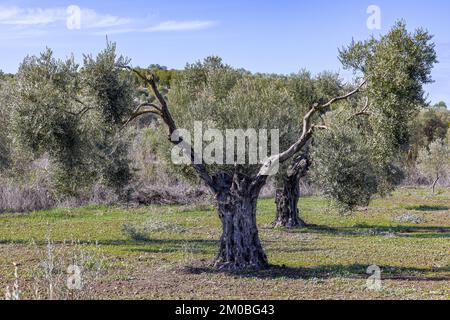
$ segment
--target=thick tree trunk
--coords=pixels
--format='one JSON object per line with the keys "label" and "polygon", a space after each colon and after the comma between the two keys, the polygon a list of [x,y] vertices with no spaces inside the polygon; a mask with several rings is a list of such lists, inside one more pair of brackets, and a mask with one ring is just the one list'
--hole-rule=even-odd
{"label": "thick tree trunk", "polygon": [[217,195],[218,205],[218,211],[222,224],[223,233],[220,240],[219,252],[215,262],[215,266],[220,269],[234,270],[251,269],[264,269],[268,267],[268,261],[259,238],[256,220],[256,211],[257,201],[260,189],[254,190],[249,190],[248,185],[250,179],[234,179],[231,188]]}
{"label": "thick tree trunk", "polygon": [[300,191],[299,182],[300,178],[299,174],[284,180],[282,188],[277,189],[275,197],[276,209],[276,218],[273,224],[274,227],[299,228],[306,227],[306,223],[300,218],[299,214],[298,203],[300,196]]}
{"label": "thick tree trunk", "polygon": [[299,228],[307,226],[305,222],[301,219],[299,214],[298,203],[300,196],[300,179],[306,174],[309,164],[308,160],[304,155],[295,160],[293,165],[288,170],[279,188],[277,188],[275,196],[276,210],[276,218],[273,224],[274,227]]}

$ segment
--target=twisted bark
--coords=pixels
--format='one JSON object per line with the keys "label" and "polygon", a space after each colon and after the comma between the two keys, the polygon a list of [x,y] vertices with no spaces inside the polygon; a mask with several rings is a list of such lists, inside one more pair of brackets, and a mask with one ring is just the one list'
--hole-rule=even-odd
{"label": "twisted bark", "polygon": [[260,240],[256,220],[256,214],[257,200],[259,195],[260,189],[253,189],[249,187],[252,182],[251,178],[235,174],[229,188],[225,188],[217,194],[218,208],[219,217],[222,223],[222,235],[220,241],[219,251],[215,261],[215,268],[231,270],[248,269],[264,269],[268,267],[268,261]]}
{"label": "twisted bark", "polygon": [[279,188],[277,188],[275,196],[276,210],[276,217],[273,223],[273,227],[299,228],[307,226],[303,219],[300,218],[298,203],[300,196],[300,187],[299,183],[301,178],[306,174],[309,166],[309,160],[305,157],[298,157],[288,170]]}

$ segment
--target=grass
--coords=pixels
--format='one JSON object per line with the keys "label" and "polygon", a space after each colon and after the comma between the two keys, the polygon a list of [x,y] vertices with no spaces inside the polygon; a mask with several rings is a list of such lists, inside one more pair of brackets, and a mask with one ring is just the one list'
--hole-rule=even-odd
{"label": "grass", "polygon": [[[158,206],[127,210],[116,207],[91,206],[78,209],[59,209],[23,214],[0,214],[0,292],[14,283],[14,263],[19,263],[20,284],[23,298],[32,298],[35,268],[41,263],[35,247],[45,247],[49,238],[63,251],[70,251],[71,239],[88,250],[100,250],[106,262],[104,270],[91,288],[91,295],[101,299],[369,299],[450,299],[450,190],[442,190],[433,198],[426,189],[401,189],[388,199],[377,199],[367,208],[363,208],[350,215],[341,215],[329,209],[327,200],[316,197],[302,198],[299,204],[302,216],[312,226],[299,230],[273,230],[269,225],[274,216],[275,206],[271,198],[259,201],[258,218],[261,237],[272,267],[268,270],[260,272],[224,273],[210,268],[209,263],[216,253],[221,226],[215,211],[207,208]],[[382,288],[379,292],[366,288],[367,275],[366,270],[371,264],[381,267]],[[124,225],[137,227],[150,225],[149,229],[142,228],[139,232],[148,232],[144,236],[134,239],[124,232]],[[405,223],[398,219],[405,215],[419,216],[420,223]]]}

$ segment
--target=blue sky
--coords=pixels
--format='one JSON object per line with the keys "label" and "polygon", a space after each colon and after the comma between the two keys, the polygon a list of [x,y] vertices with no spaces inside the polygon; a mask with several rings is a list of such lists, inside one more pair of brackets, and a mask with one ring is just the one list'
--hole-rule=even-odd
{"label": "blue sky", "polygon": [[[410,1],[404,0],[316,0],[240,1],[234,0],[222,1],[144,0],[130,1],[120,0],[98,1],[73,0],[69,1],[24,1],[0,0],[0,48],[1,52],[0,69],[9,72],[15,72],[19,64],[27,54],[37,54],[47,46],[52,48],[58,57],[64,57],[73,52],[79,61],[82,53],[97,53],[105,44],[105,35],[117,42],[119,51],[132,59],[133,65],[145,66],[156,63],[180,69],[188,62],[193,62],[212,54],[221,56],[227,63],[253,71],[264,72],[289,73],[305,68],[315,73],[325,70],[340,71],[345,79],[349,75],[342,71],[337,56],[337,49],[354,39],[364,39],[373,34],[385,33],[396,19],[405,19],[410,29],[420,26],[427,28],[434,35],[440,62],[433,72],[435,83],[426,87],[432,102],[444,100],[450,103],[450,2],[446,0]],[[369,16],[366,9],[371,5],[377,5],[381,11],[381,30],[370,30],[366,23]],[[81,29],[67,29],[67,9],[72,4],[81,9]]]}

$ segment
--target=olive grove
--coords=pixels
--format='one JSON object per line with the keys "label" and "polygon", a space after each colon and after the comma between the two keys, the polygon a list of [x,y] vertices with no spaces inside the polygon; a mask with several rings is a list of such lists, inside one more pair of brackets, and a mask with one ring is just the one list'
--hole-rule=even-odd
{"label": "olive grove", "polygon": [[[155,66],[148,69],[133,68],[129,60],[116,54],[115,45],[108,43],[107,48],[95,57],[86,55],[81,66],[72,59],[56,60],[49,49],[38,57],[27,57],[21,65],[12,89],[14,93],[11,103],[11,137],[34,157],[47,153],[57,169],[52,180],[62,193],[74,194],[94,180],[101,180],[121,194],[134,173],[128,162],[129,141],[126,137],[135,121],[147,115],[155,120],[144,124],[155,126],[168,159],[174,152],[183,154],[185,162],[174,169],[183,175],[201,180],[213,194],[222,229],[218,253],[214,263],[218,269],[267,269],[269,263],[258,234],[257,219],[257,203],[261,190],[270,178],[276,181],[277,216],[273,226],[297,227],[304,224],[299,215],[297,205],[300,196],[298,188],[298,180],[311,166],[311,177],[324,193],[345,209],[367,204],[374,195],[389,192],[401,177],[398,167],[398,151],[408,145],[408,124],[421,105],[425,104],[423,85],[431,81],[430,74],[436,59],[432,37],[424,30],[408,31],[403,23],[397,23],[385,36],[351,44],[340,51],[339,57],[344,67],[354,72],[354,80],[345,84],[336,74],[325,72],[314,77],[305,71],[288,76],[256,74],[224,64],[220,58],[210,57],[201,62],[187,65],[184,70],[169,74],[163,81],[155,73]],[[217,141],[211,136],[208,143],[217,147],[199,151],[186,133],[192,132],[198,123],[202,124],[202,132],[212,129],[221,132],[231,129],[243,131],[278,129],[278,137],[271,135],[267,140],[271,153],[256,163],[240,162],[235,151],[224,147],[224,141]],[[209,152],[209,157],[233,159],[232,163],[197,161]],[[244,159],[248,160],[252,155],[250,142],[243,136],[246,147]]]}

